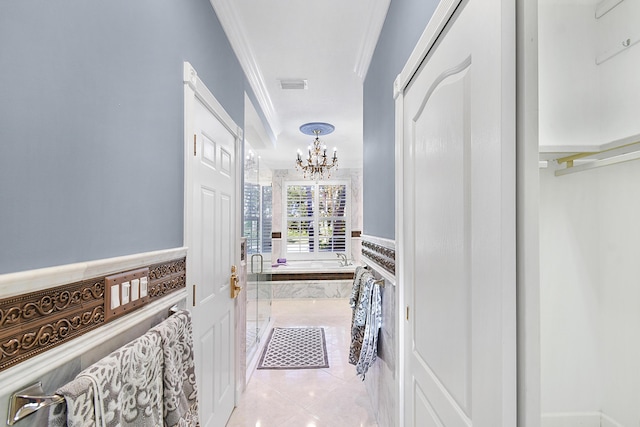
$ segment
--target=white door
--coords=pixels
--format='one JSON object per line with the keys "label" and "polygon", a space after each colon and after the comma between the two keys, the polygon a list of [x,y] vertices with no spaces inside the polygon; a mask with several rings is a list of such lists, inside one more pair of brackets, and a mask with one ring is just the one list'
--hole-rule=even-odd
{"label": "white door", "polygon": [[[516,426],[515,241],[515,71],[514,8],[502,0],[471,0],[459,2],[444,1],[434,16],[440,19],[440,30],[432,31],[428,53],[401,96],[403,208],[399,218],[401,222],[402,284],[406,308],[404,330],[404,374],[405,425],[425,427],[447,426],[512,427]],[[433,21],[428,29],[439,23]]]}
{"label": "white door", "polygon": [[236,168],[238,132],[237,128],[200,80],[193,76],[194,86],[185,85],[185,129],[187,129],[186,188],[185,230],[188,249],[187,264],[187,275],[188,285],[191,289],[196,372],[197,377],[200,421],[201,426],[219,427],[225,425],[235,405],[235,301],[230,295],[230,278],[231,266],[239,263],[237,212],[237,195],[238,181]]}

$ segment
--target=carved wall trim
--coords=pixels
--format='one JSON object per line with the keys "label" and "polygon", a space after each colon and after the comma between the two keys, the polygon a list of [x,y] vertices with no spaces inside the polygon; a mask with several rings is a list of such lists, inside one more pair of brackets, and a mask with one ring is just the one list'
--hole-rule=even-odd
{"label": "carved wall trim", "polygon": [[388,272],[395,276],[396,261],[395,260],[395,249],[389,248],[372,242],[368,240],[362,240],[362,255],[378,264]]}
{"label": "carved wall trim", "polygon": [[[0,299],[0,371],[14,365],[105,324],[105,275],[40,291]],[[160,298],[186,286],[186,257],[149,266],[150,289],[149,294],[151,300]]]}
{"label": "carved wall trim", "polygon": [[152,299],[161,297],[180,289],[186,287],[186,258],[182,258],[168,263],[157,264],[150,267],[149,273],[150,287],[149,294]]}

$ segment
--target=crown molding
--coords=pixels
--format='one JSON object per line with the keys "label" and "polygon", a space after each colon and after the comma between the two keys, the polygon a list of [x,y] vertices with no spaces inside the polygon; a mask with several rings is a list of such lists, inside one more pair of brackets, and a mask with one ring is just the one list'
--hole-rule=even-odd
{"label": "crown molding", "polygon": [[369,9],[368,23],[367,28],[363,37],[354,69],[355,73],[364,81],[381,32],[383,27],[391,0],[382,0],[374,2],[374,7]]}
{"label": "crown molding", "polygon": [[215,12],[236,55],[252,89],[264,114],[271,131],[274,135],[279,135],[281,131],[281,127],[270,96],[265,84],[264,79],[258,65],[253,52],[249,44],[241,23],[231,3],[231,0],[210,0]]}

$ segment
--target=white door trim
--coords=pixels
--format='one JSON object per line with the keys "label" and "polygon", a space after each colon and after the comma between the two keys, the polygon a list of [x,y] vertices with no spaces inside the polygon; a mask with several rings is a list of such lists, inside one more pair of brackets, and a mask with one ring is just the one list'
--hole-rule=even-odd
{"label": "white door trim", "polygon": [[516,152],[516,166],[517,186],[516,191],[517,255],[517,314],[518,356],[517,360],[518,378],[518,427],[539,427],[541,423],[540,325],[539,234],[539,174],[538,161],[539,157],[538,136],[538,0],[517,0],[516,9],[517,58],[516,63],[517,82]]}

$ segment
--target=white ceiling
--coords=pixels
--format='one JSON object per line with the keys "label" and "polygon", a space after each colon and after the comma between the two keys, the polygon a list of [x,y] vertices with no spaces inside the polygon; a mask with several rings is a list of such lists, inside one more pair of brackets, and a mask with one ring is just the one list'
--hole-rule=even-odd
{"label": "white ceiling", "polygon": [[[210,0],[237,55],[266,119],[266,129],[255,111],[248,107],[245,119],[245,137],[261,158],[261,164],[273,169],[289,169],[293,167],[297,149],[305,150],[314,138],[300,133],[299,127],[306,122],[328,122],[335,126],[334,133],[320,138],[329,148],[338,147],[339,168],[362,168],[362,149],[363,81],[391,0],[325,0],[321,1],[299,0]],[[306,79],[309,87],[303,90],[280,89],[280,79]]]}

